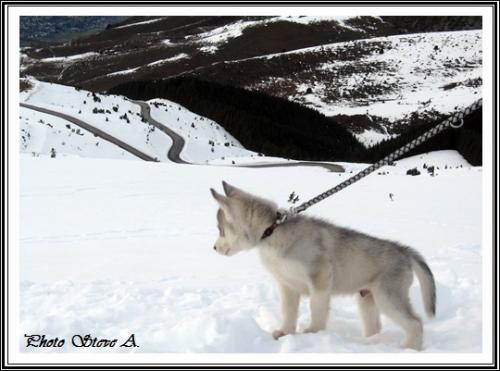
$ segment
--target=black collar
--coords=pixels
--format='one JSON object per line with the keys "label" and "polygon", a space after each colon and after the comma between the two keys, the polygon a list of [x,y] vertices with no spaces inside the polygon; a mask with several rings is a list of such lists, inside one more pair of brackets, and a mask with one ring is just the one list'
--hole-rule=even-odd
{"label": "black collar", "polygon": [[270,236],[274,231],[279,224],[278,221],[280,221],[282,217],[281,213],[277,212],[276,218],[272,225],[269,226],[264,232],[261,238],[261,240],[262,240]]}

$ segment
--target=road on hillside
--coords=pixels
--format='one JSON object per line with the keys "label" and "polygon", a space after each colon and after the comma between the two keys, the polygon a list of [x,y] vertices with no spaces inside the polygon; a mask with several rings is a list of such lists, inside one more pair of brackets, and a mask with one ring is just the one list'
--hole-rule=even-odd
{"label": "road on hillside", "polygon": [[[53,110],[25,103],[20,103],[21,107],[30,109],[62,118],[92,133],[97,136],[114,144],[135,156],[146,161],[151,161],[158,162],[158,159],[144,153],[136,148],[97,128],[85,122],[78,118]],[[172,139],[172,145],[168,150],[167,155],[170,161],[181,164],[192,164],[180,158],[180,154],[185,145],[185,141],[182,137],[165,125],[159,122],[151,117],[151,109],[148,103],[141,101],[129,100],[133,103],[137,104],[141,109],[142,116],[148,123],[162,131]],[[251,168],[293,167],[302,166],[309,166],[322,167],[331,172],[344,172],[344,168],[339,165],[321,162],[295,161],[296,162],[282,163],[248,164],[242,165],[216,165],[219,166],[225,166]]]}
{"label": "road on hillside", "polygon": [[158,162],[158,159],[152,157],[142,152],[128,144],[105,132],[79,119],[69,115],[56,111],[51,110],[46,108],[36,106],[24,103],[20,103],[20,106],[26,108],[51,115],[59,117],[76,125],[92,133],[97,136],[114,144],[126,151],[130,153],[143,160],[148,161]]}
{"label": "road on hillside", "polygon": [[180,156],[180,154],[185,145],[185,141],[182,137],[165,125],[159,122],[152,118],[150,113],[151,109],[149,104],[143,101],[138,101],[129,99],[129,101],[136,104],[140,106],[141,110],[142,117],[150,124],[163,132],[172,139],[172,145],[169,149],[167,153],[168,158],[173,162],[184,164],[191,164],[183,160]]}
{"label": "road on hillside", "polygon": [[[180,158],[180,154],[185,145],[185,140],[179,135],[165,125],[152,118],[150,105],[147,102],[128,99],[132,102],[140,106],[142,115],[146,121],[171,137],[173,143],[167,154],[169,159],[173,162],[184,164],[191,164]],[[218,165],[221,166],[243,167],[248,168],[260,168],[283,167],[310,166],[322,167],[332,172],[344,172],[344,168],[339,165],[329,163],[301,161],[294,161],[296,162],[284,163],[249,164],[243,165]]]}

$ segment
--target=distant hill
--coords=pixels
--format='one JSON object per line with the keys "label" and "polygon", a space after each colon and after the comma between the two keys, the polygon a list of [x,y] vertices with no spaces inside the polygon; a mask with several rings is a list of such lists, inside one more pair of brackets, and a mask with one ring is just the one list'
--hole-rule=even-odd
{"label": "distant hill", "polygon": [[[132,17],[111,26],[113,17],[29,17],[21,22],[26,25],[34,24],[29,28],[36,30],[36,25],[53,30],[60,27],[60,32],[66,32],[72,28],[78,28],[78,22],[87,30],[93,26],[107,27],[100,32],[83,36],[68,43],[32,50],[25,51],[29,59],[25,61],[25,73],[39,78],[69,85],[76,85],[95,91],[103,91],[125,81],[142,79],[171,77],[181,73],[190,73],[210,66],[214,63],[228,62],[334,43],[385,36],[427,32],[481,29],[481,17],[374,17],[368,16],[312,17],[184,16]],[[69,67],[53,62],[36,63],[41,59],[77,55],[92,52],[100,55],[89,60],[77,60]],[[54,22],[42,22],[41,18],[54,18]],[[261,77],[263,81],[269,75],[266,71]],[[29,35],[31,39],[36,34],[33,30]],[[92,68],[87,67],[88,62],[92,63]],[[212,74],[206,77],[217,77]]]}
{"label": "distant hill", "polygon": [[[364,147],[346,130],[331,119],[316,111],[286,100],[269,96],[263,93],[241,89],[186,77],[179,77],[172,79],[128,82],[115,87],[108,92],[112,94],[121,94],[133,99],[148,100],[155,98],[164,98],[178,102],[193,112],[218,122],[246,148],[266,155],[304,160],[340,161],[374,163],[401,147],[441,121],[445,116],[434,122],[411,126],[398,137],[384,141],[368,149]],[[477,110],[464,119],[464,127],[460,129],[449,129],[408,153],[404,157],[431,151],[452,149],[456,150],[474,166],[482,165],[482,110]]]}
{"label": "distant hill", "polygon": [[122,20],[128,17],[118,16],[20,16],[20,42],[22,47],[29,46],[45,46],[51,43],[65,41],[75,38],[87,32],[104,30],[106,26]]}

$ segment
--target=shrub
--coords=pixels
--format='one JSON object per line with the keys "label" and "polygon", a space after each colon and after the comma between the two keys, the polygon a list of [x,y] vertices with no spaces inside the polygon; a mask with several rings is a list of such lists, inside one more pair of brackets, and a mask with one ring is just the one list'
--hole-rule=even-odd
{"label": "shrub", "polygon": [[416,167],[412,169],[409,169],[406,174],[408,175],[415,176],[419,175],[421,174],[417,168]]}

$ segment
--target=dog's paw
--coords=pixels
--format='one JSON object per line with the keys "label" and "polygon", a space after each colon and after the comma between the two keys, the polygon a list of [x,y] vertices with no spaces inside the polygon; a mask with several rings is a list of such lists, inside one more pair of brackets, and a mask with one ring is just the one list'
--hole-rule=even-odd
{"label": "dog's paw", "polygon": [[279,338],[287,335],[288,334],[283,331],[284,330],[277,329],[272,332],[272,335],[275,340],[278,340]]}
{"label": "dog's paw", "polygon": [[316,333],[324,329],[313,327],[309,327],[303,330],[304,333]]}
{"label": "dog's paw", "polygon": [[407,340],[400,345],[401,348],[406,349],[412,349],[416,351],[421,351],[423,350],[423,346],[421,342],[409,341]]}

